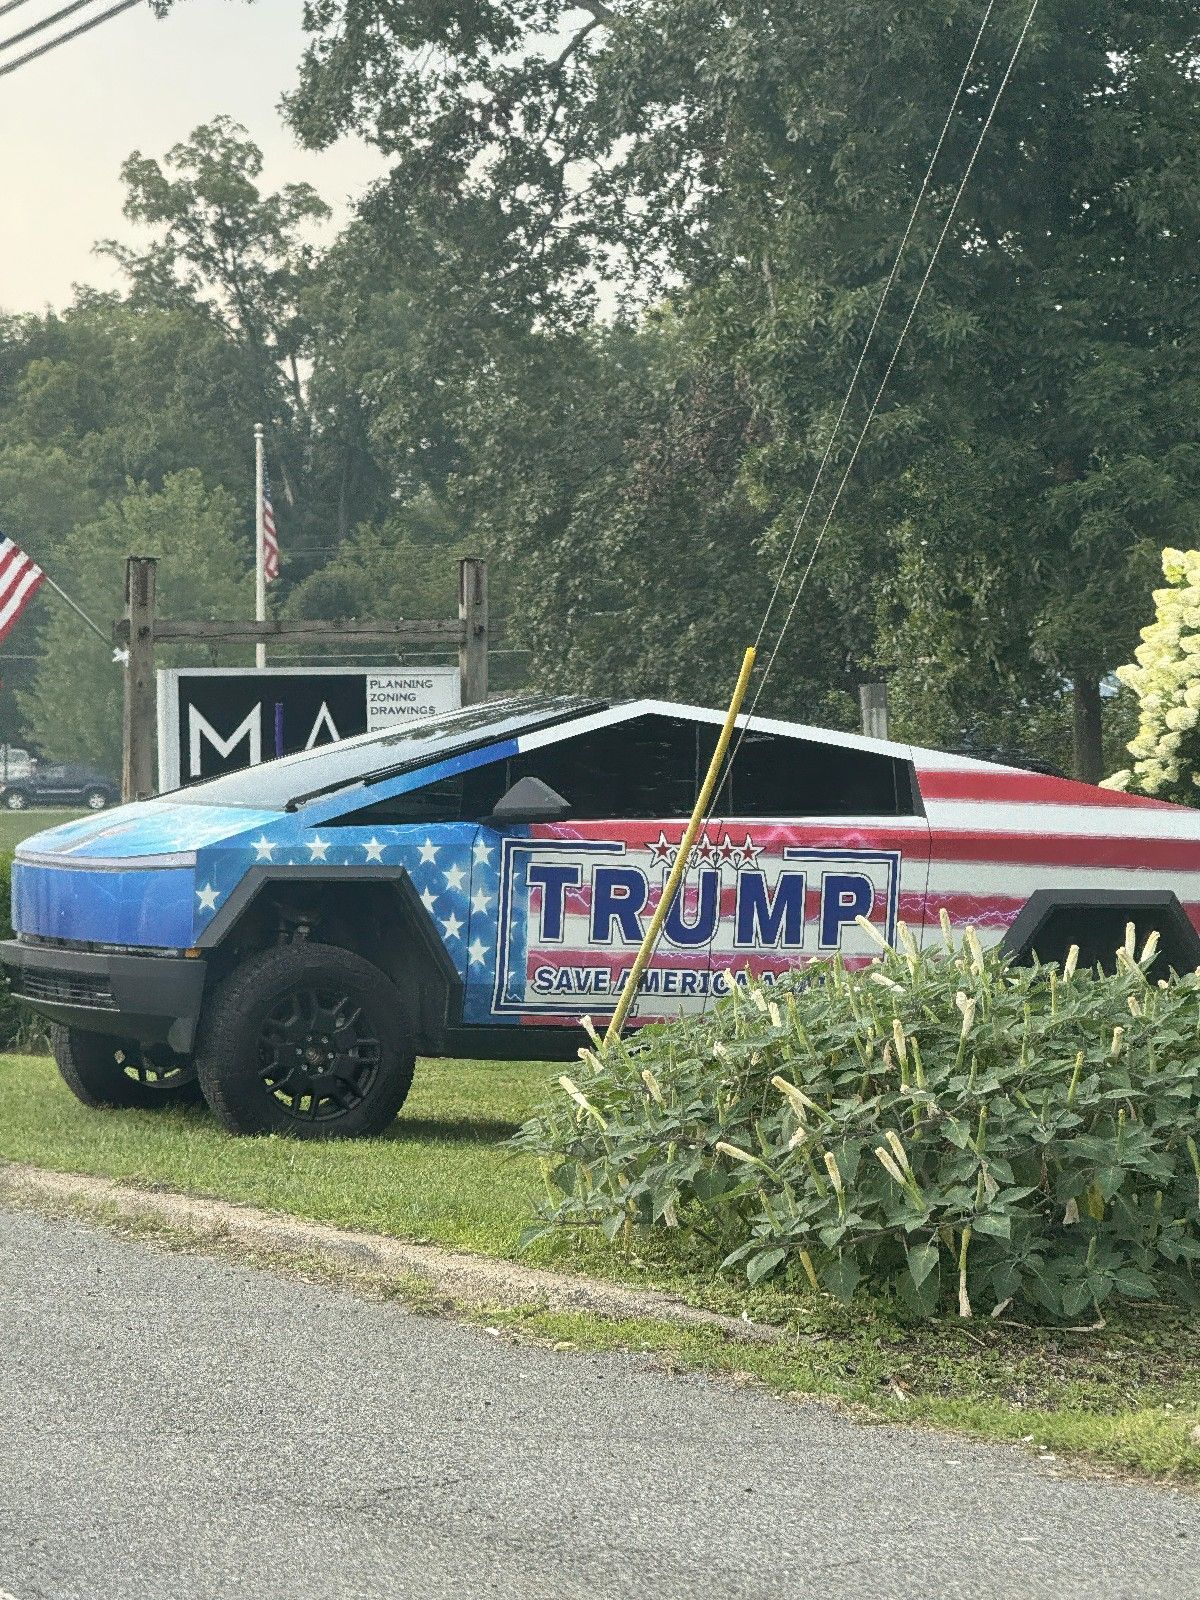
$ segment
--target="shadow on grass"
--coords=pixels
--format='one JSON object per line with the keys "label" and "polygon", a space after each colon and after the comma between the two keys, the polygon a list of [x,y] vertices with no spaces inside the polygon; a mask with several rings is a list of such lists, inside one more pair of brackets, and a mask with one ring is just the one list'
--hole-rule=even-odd
{"label": "shadow on grass", "polygon": [[516,1121],[478,1117],[453,1119],[441,1118],[406,1117],[401,1116],[382,1137],[386,1139],[404,1142],[436,1142],[466,1144],[498,1144],[515,1134],[520,1126]]}

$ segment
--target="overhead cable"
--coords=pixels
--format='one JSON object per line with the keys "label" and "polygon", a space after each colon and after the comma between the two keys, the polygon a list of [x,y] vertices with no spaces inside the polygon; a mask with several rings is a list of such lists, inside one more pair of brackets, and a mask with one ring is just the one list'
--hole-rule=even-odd
{"label": "overhead cable", "polygon": [[917,291],[839,482],[788,610],[758,684],[738,742],[730,759],[732,767],[746,730],[778,654],[841,498],[915,317],[1000,102],[1041,0],[1034,0],[1026,18],[948,211]]}
{"label": "overhead cable", "polygon": [[94,0],[73,0],[71,3],[44,17],[15,34],[0,42],[0,51],[6,50],[30,37],[51,27],[58,22],[94,3]]}
{"label": "overhead cable", "polygon": [[928,162],[922,182],[882,291],[838,414],[828,436],[823,454],[792,536],[755,640],[755,648],[761,646],[772,611],[782,589],[785,577],[799,543],[808,515],[841,428],[884,309],[895,281],[919,212],[930,185],[933,173],[977,55],[983,35],[994,8],[995,0],[989,0],[934,148]]}
{"label": "overhead cable", "polygon": [[[0,66],[0,77],[10,74],[29,62],[88,32],[136,5],[144,4],[146,0],[120,0],[117,4]],[[47,24],[40,24],[0,42],[0,51],[5,50],[15,43],[41,30]],[[46,22],[57,20],[81,8],[89,0],[75,0],[74,4],[65,8]]]}

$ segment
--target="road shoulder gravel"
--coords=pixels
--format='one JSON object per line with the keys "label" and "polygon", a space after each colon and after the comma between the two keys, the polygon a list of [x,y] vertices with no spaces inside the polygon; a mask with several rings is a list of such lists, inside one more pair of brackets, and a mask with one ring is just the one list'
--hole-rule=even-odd
{"label": "road shoulder gravel", "polygon": [[16,1163],[0,1163],[0,1199],[15,1204],[164,1229],[186,1242],[240,1246],[258,1256],[304,1264],[324,1263],[342,1280],[358,1276],[366,1286],[419,1290],[419,1300],[442,1297],[460,1308],[528,1308],[585,1313],[609,1320],[641,1319],[716,1330],[733,1341],[770,1344],[784,1337],[783,1330],[692,1306],[671,1295],[379,1235],[345,1229],[226,1201],[139,1187],[96,1176],[57,1172]]}

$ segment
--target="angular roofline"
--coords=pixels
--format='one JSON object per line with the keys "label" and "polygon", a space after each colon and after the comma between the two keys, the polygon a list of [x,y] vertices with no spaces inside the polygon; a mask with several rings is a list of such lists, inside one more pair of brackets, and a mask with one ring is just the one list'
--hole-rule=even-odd
{"label": "angular roofline", "polygon": [[[609,726],[637,715],[660,715],[675,716],[720,726],[728,713],[723,710],[650,698],[611,701],[594,711],[558,721],[551,727],[536,729],[517,737],[523,749],[537,748],[567,736],[568,731]],[[807,739],[812,742],[882,754],[908,761],[916,754],[908,744],[777,719],[741,714],[737,720],[737,728]]]}

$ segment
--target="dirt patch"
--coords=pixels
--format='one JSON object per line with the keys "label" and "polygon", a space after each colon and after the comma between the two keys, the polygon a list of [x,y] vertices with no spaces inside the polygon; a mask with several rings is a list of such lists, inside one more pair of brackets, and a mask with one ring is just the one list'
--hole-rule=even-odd
{"label": "dirt patch", "polygon": [[13,1163],[0,1163],[0,1199],[46,1208],[82,1210],[102,1221],[113,1218],[162,1226],[202,1244],[239,1245],[256,1254],[321,1260],[376,1283],[420,1281],[433,1294],[467,1307],[539,1307],[554,1310],[587,1312],[610,1320],[645,1319],[718,1329],[728,1338],[755,1343],[773,1343],[785,1337],[784,1330],[696,1308],[661,1292],[633,1289],[588,1278],[327,1225],[220,1200],[139,1188],[100,1177],[61,1173]]}

